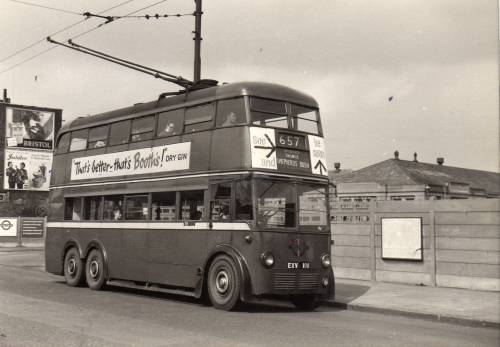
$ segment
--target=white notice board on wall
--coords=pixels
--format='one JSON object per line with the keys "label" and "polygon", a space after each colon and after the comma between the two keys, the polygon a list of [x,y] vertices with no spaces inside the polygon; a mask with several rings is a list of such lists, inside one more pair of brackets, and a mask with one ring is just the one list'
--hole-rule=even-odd
{"label": "white notice board on wall", "polygon": [[382,218],[382,259],[389,259],[402,260],[423,261],[422,231],[422,218]]}

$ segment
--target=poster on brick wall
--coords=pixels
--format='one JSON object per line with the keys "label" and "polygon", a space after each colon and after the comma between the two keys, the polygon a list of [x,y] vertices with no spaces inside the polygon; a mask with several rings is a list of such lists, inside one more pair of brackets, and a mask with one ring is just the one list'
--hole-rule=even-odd
{"label": "poster on brick wall", "polygon": [[3,186],[5,190],[24,190],[49,191],[50,175],[52,164],[52,152],[19,150],[13,149],[6,149],[4,160],[4,182]]}
{"label": "poster on brick wall", "polygon": [[51,112],[28,109],[7,107],[6,110],[6,147],[18,147],[36,149],[52,150],[54,137],[54,124],[55,114]]}

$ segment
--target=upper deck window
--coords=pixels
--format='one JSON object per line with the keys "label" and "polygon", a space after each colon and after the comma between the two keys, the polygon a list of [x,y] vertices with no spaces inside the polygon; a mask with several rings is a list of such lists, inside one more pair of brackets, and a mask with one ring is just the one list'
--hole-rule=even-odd
{"label": "upper deck window", "polygon": [[117,145],[121,144],[128,143],[129,140],[131,124],[130,120],[120,122],[114,123],[111,126],[111,128],[109,142],[110,145]]}
{"label": "upper deck window", "polygon": [[170,111],[159,113],[157,132],[157,136],[161,137],[173,135],[177,135],[182,133],[183,121],[184,113],[184,109],[179,109]]}
{"label": "upper deck window", "polygon": [[292,126],[294,130],[306,132],[314,134],[319,134],[317,110],[307,107],[291,104],[291,114]]}
{"label": "upper deck window", "polygon": [[70,142],[70,133],[64,133],[66,134],[62,135],[60,139],[58,144],[56,154],[65,153],[68,151]]}
{"label": "upper deck window", "polygon": [[217,108],[216,126],[220,127],[221,126],[223,127],[237,125],[246,123],[246,116],[245,103],[243,98],[238,98],[234,99],[230,99],[222,100],[218,101]]}
{"label": "upper deck window", "polygon": [[250,107],[252,111],[251,116],[252,124],[256,125],[279,128],[289,128],[288,119],[286,109],[286,103],[281,101],[268,100],[266,99],[250,98]]}
{"label": "upper deck window", "polygon": [[133,120],[131,130],[131,140],[135,142],[136,141],[148,140],[153,138],[153,133],[155,122],[154,116],[149,116],[140,118]]}
{"label": "upper deck window", "polygon": [[108,126],[106,125],[107,126],[103,126],[92,128],[89,130],[88,148],[91,149],[103,147],[107,145],[108,131]]}
{"label": "upper deck window", "polygon": [[210,129],[212,126],[212,122],[214,114],[214,104],[208,104],[186,109],[185,118],[185,133],[192,132],[202,130]]}
{"label": "upper deck window", "polygon": [[87,148],[88,130],[89,129],[82,129],[84,130],[80,130],[72,132],[70,147],[70,152],[75,151],[83,150]]}

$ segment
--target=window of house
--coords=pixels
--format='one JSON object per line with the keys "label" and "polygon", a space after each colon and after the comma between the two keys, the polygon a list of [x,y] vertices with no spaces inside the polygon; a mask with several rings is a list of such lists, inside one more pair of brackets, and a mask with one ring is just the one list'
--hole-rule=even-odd
{"label": "window of house", "polygon": [[80,198],[66,198],[65,201],[65,206],[64,219],[67,220],[73,220],[78,221],[82,219],[82,199]]}
{"label": "window of house", "polygon": [[231,182],[225,183],[213,184],[211,192],[211,200],[210,204],[211,208],[211,219],[216,221],[223,220],[231,220]]}
{"label": "window of house", "polygon": [[57,154],[61,153],[65,153],[68,151],[70,142],[70,133],[64,133],[66,134],[62,135],[59,141],[57,148]]}
{"label": "window of house", "polygon": [[192,132],[202,130],[210,129],[212,126],[212,122],[214,114],[214,104],[207,104],[186,109],[185,118],[185,132]]}
{"label": "window of house", "polygon": [[95,196],[91,197],[84,197],[83,214],[83,219],[86,220],[102,220],[102,211],[101,207],[102,197],[100,196]]}
{"label": "window of house", "polygon": [[109,141],[109,145],[116,145],[128,143],[129,141],[130,132],[131,124],[130,120],[125,120],[127,121],[123,121],[111,124],[111,127]]}
{"label": "window of house", "polygon": [[145,140],[152,139],[154,134],[155,116],[148,116],[140,118],[132,120],[131,133],[131,141],[135,142]]}
{"label": "window of house", "polygon": [[133,196],[125,196],[125,220],[148,220],[148,195],[135,195]]}
{"label": "window of house", "polygon": [[108,126],[106,125],[107,126],[102,126],[89,129],[88,148],[92,149],[104,147],[107,145],[108,131]]}
{"label": "window of house", "polygon": [[245,102],[243,98],[236,98],[234,99],[230,99],[222,100],[218,101],[217,106],[217,111],[216,124],[219,128],[221,126],[223,127],[242,124],[246,123],[246,113]]}
{"label": "window of house", "polygon": [[181,220],[201,220],[204,212],[204,190],[196,190],[194,191],[184,191],[180,192],[180,196]]}
{"label": "window of house", "polygon": [[179,109],[160,113],[158,119],[157,136],[161,137],[173,135],[177,135],[182,133],[183,121],[184,113],[184,109]]}
{"label": "window of house", "polygon": [[115,221],[123,219],[124,205],[124,195],[114,195],[110,196],[104,196],[103,213],[103,219],[106,220],[115,220]]}
{"label": "window of house", "polygon": [[176,192],[161,192],[157,193],[153,193],[152,195],[151,216],[152,220],[174,221],[178,219],[177,213],[176,202]]}
{"label": "window of house", "polygon": [[89,129],[82,129],[84,130],[73,131],[71,137],[70,152],[82,150],[84,150],[87,148],[88,130]]}

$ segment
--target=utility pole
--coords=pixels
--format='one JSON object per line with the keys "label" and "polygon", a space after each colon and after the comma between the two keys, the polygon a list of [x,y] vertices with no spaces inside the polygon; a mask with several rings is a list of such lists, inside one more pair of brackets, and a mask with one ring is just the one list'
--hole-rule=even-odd
{"label": "utility pole", "polygon": [[201,44],[201,18],[203,13],[202,10],[202,0],[194,0],[196,5],[195,16],[195,24],[194,39],[195,43],[194,56],[194,73],[193,82],[196,84],[200,80],[201,76],[201,58],[200,54]]}

